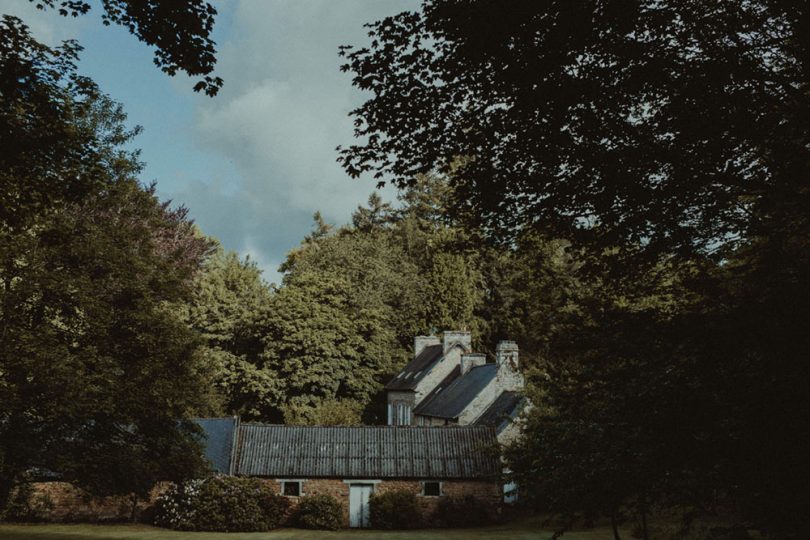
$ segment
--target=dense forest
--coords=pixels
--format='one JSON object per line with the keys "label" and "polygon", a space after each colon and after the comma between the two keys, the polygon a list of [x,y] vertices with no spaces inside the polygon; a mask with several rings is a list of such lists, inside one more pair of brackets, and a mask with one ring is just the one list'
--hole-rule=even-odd
{"label": "dense forest", "polygon": [[[577,521],[636,522],[640,537],[651,538],[650,516],[675,515],[686,529],[697,516],[720,516],[741,528],[758,528],[774,539],[810,536],[809,394],[810,246],[810,46],[808,9],[804,2],[746,1],[525,2],[504,10],[501,3],[426,0],[420,8],[369,25],[369,43],[343,48],[344,69],[370,98],[353,112],[357,141],[338,150],[348,176],[370,175],[399,187],[399,200],[386,202],[374,193],[346,224],[328,224],[316,212],[312,230],[286,257],[279,286],[268,285],[254,262],[224,249],[191,222],[185,209],[157,199],[154,187],[139,182],[140,163],[122,107],[75,69],[79,46],[70,42],[54,49],[38,42],[21,20],[6,16],[0,22],[0,506],[32,470],[55,470],[94,493],[147,493],[156,480],[189,478],[204,468],[190,417],[234,413],[251,420],[305,424],[381,423],[383,383],[410,357],[413,336],[449,329],[470,329],[484,352],[502,337],[518,341],[532,407],[523,417],[523,437],[504,452],[524,505],[559,518],[561,532]],[[149,2],[106,1],[107,18],[158,49],[156,63],[170,75],[180,70],[202,79],[195,88],[213,95],[224,82],[212,75],[216,52],[209,37],[215,9],[194,0],[157,26]],[[61,2],[65,16],[89,10],[83,2]]]}

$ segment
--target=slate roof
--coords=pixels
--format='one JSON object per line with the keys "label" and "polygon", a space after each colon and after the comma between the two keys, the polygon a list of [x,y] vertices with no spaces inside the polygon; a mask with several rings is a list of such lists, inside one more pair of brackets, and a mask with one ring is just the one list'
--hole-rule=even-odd
{"label": "slate roof", "polygon": [[213,471],[223,474],[231,474],[231,463],[238,420],[235,416],[226,418],[198,418],[194,420],[202,429],[205,437],[204,443],[204,454],[211,464]]}
{"label": "slate roof", "polygon": [[432,478],[489,478],[498,475],[497,442],[494,429],[487,426],[440,427],[358,426],[294,426],[251,424],[241,424],[239,428],[239,451],[234,474],[282,478],[336,477],[341,478]]}
{"label": "slate roof", "polygon": [[461,374],[460,365],[456,365],[446,377],[438,384],[434,388],[434,389],[423,398],[422,402],[427,402],[440,392],[445,389],[457,379]]}
{"label": "slate roof", "polygon": [[450,419],[457,418],[473,400],[497,375],[497,364],[486,364],[474,367],[464,375],[456,379],[448,386],[429,399],[425,399],[413,409],[414,414]]}
{"label": "slate roof", "polygon": [[495,400],[474,423],[474,425],[488,426],[496,428],[496,430],[499,434],[519,412],[521,404],[523,403],[523,398],[519,393],[511,391],[504,391]]}
{"label": "slate roof", "polygon": [[426,346],[415,358],[406,365],[404,369],[387,384],[385,390],[414,390],[419,382],[427,373],[430,367],[443,356],[443,346],[439,344]]}

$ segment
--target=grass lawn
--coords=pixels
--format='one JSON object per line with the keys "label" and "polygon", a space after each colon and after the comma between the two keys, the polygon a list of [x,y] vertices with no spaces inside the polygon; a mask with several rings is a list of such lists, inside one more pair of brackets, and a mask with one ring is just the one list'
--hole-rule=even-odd
{"label": "grass lawn", "polygon": [[[369,540],[379,538],[385,539],[462,540],[470,538],[487,539],[515,539],[548,540],[551,535],[551,530],[541,528],[537,520],[525,520],[503,525],[474,529],[434,529],[388,532],[372,530],[346,530],[333,532],[292,529],[281,529],[267,533],[195,533],[170,531],[143,525],[122,525],[0,524],[0,540],[101,540],[105,539],[126,540],[174,540],[185,538],[196,540],[283,540],[364,538]],[[594,529],[574,531],[564,535],[563,540],[613,540],[612,531],[608,528],[599,527]]]}

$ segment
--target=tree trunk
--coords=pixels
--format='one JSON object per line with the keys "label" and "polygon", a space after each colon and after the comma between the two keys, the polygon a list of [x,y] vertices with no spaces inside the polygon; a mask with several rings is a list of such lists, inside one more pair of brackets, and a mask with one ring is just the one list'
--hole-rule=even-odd
{"label": "tree trunk", "polygon": [[614,540],[621,540],[618,528],[616,513],[615,512],[611,514],[611,524],[613,532],[614,538]]}
{"label": "tree trunk", "polygon": [[649,535],[647,524],[647,509],[645,504],[642,504],[640,511],[641,522],[642,530],[642,536],[643,540],[650,540]]}
{"label": "tree trunk", "polygon": [[139,499],[138,495],[133,493],[131,496],[131,514],[130,519],[132,523],[135,523],[137,518],[137,506]]}

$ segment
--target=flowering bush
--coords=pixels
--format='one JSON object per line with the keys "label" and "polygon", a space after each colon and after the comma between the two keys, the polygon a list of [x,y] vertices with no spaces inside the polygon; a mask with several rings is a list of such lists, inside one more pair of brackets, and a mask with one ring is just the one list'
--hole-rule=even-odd
{"label": "flowering bush", "polygon": [[157,526],[180,530],[197,531],[241,532],[264,531],[278,527],[287,517],[289,506],[287,499],[273,493],[271,489],[257,479],[215,476],[200,480],[195,480],[179,485],[173,485],[156,500],[154,521]]}
{"label": "flowering bush", "polygon": [[344,518],[342,505],[334,496],[323,494],[305,497],[300,503],[296,515],[296,523],[303,528],[310,529],[336,530],[342,527]]}

